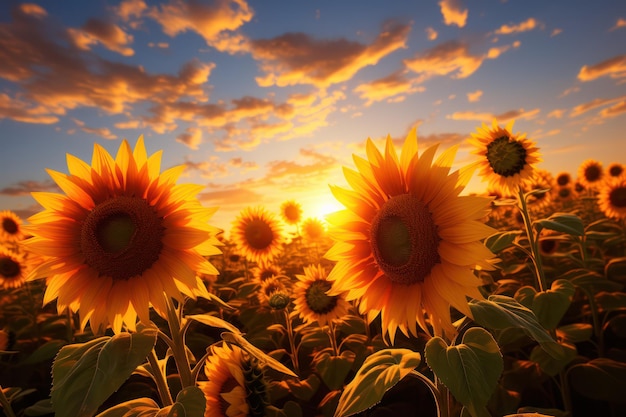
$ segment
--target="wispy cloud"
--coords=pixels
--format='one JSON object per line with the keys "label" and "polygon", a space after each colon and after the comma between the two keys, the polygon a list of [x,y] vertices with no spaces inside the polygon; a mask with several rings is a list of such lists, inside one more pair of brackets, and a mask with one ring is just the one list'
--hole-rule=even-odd
{"label": "wispy cloud", "polygon": [[367,83],[363,83],[357,86],[353,91],[358,94],[360,98],[366,101],[365,106],[369,106],[375,102],[385,101],[395,96],[395,100],[417,92],[424,91],[425,87],[418,86],[414,79],[410,79],[402,72],[398,71],[387,76]]}
{"label": "wispy cloud", "polygon": [[467,97],[469,102],[478,102],[482,96],[483,95],[483,91],[481,90],[475,90],[477,91],[467,93]]}
{"label": "wispy cloud", "polygon": [[617,19],[617,21],[614,26],[609,29],[611,31],[626,27],[626,19],[621,17]]}
{"label": "wispy cloud", "polygon": [[526,20],[516,24],[504,24],[494,32],[499,35],[507,35],[519,33],[533,30],[537,28],[542,28],[543,24],[531,17]]}
{"label": "wispy cloud", "polygon": [[60,190],[57,184],[51,180],[39,181],[35,181],[30,180],[26,181],[21,181],[7,187],[0,189],[0,195],[15,197],[20,196],[30,196],[31,192],[44,191],[56,192]]}
{"label": "wispy cloud", "polygon": [[[622,102],[626,99],[626,95],[612,98],[597,98],[587,102],[580,104],[576,106],[570,111],[569,116],[571,118],[579,116],[593,109],[604,106],[612,104],[618,102]],[[617,105],[617,109],[613,110],[613,112],[618,111],[619,113],[619,105]]]}
{"label": "wispy cloud", "polygon": [[485,112],[463,111],[455,112],[445,117],[454,120],[487,121],[494,119],[494,118],[502,122],[510,120],[529,119],[533,119],[540,113],[540,109],[536,108],[531,110],[521,109],[510,110],[499,114]]}
{"label": "wispy cloud", "polygon": [[626,77],[626,55],[619,55],[590,66],[586,65],[581,68],[578,74],[577,78],[582,81],[591,81],[604,76],[608,76],[612,78],[621,78]]}
{"label": "wispy cloud", "polygon": [[438,33],[435,29],[431,27],[427,27],[425,30],[427,35],[428,40],[433,41],[437,39],[438,37]]}
{"label": "wispy cloud", "polygon": [[464,27],[468,16],[468,9],[464,8],[460,0],[441,0],[439,4],[443,18],[444,23],[447,25],[456,25],[459,27]]}
{"label": "wispy cloud", "polygon": [[133,41],[133,36],[125,32],[118,26],[113,23],[98,19],[92,18],[85,23],[81,29],[68,28],[67,35],[77,48],[84,50],[90,50],[94,44],[100,43],[108,49],[125,56],[130,56],[134,55],[134,50],[129,46]]}

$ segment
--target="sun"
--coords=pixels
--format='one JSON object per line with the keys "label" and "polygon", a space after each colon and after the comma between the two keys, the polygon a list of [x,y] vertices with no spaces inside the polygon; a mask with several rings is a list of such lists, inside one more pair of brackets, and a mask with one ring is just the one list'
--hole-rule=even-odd
{"label": "sun", "polygon": [[330,195],[320,196],[310,207],[309,212],[309,216],[312,217],[317,218],[325,222],[327,215],[341,210],[344,208],[339,202],[335,200],[333,196],[329,194]]}

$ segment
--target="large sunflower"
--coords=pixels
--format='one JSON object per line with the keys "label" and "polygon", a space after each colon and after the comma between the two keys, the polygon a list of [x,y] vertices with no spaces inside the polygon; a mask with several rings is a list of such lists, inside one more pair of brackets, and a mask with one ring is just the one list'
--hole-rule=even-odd
{"label": "large sunflower", "polygon": [[472,133],[469,142],[476,148],[471,152],[481,157],[479,175],[491,184],[502,188],[504,193],[516,195],[520,185],[533,176],[535,164],[541,161],[540,155],[535,143],[526,138],[526,134],[512,134],[514,121],[509,122],[504,128],[500,127],[494,118],[491,129],[484,122],[482,127],[477,129],[478,133]]}
{"label": "large sunflower", "polygon": [[308,266],[304,268],[304,275],[300,275],[296,274],[297,281],[293,290],[294,310],[302,319],[306,323],[317,321],[320,326],[323,326],[332,320],[340,318],[347,314],[350,306],[345,297],[345,293],[334,295],[326,294],[332,288],[332,281],[328,281],[328,274],[320,264]]}
{"label": "large sunflower", "polygon": [[0,288],[17,288],[23,285],[30,269],[23,253],[11,250],[7,248],[0,246]]}
{"label": "large sunflower", "polygon": [[206,223],[216,209],[203,207],[194,196],[203,188],[198,184],[174,184],[184,168],[180,165],[160,173],[161,150],[148,158],[142,136],[133,150],[125,139],[121,144],[115,159],[101,146],[95,145],[91,166],[72,155],[67,155],[69,174],[48,170],[49,174],[66,194],[33,193],[33,197],[46,209],[28,219],[31,225],[26,228],[34,237],[24,242],[31,251],[49,258],[31,274],[30,279],[49,277],[44,303],[57,299],[58,311],[68,308],[80,314],[82,329],[88,321],[93,332],[102,332],[111,324],[115,333],[120,332],[123,324],[134,330],[137,315],[142,322],[148,322],[150,304],[163,316],[166,310],[166,295],[182,300],[183,294],[194,297],[207,291],[196,274],[218,274],[217,270],[204,257],[218,253],[216,231]]}
{"label": "large sunflower", "polygon": [[268,393],[262,370],[255,360],[251,359],[247,353],[237,346],[231,346],[226,343],[221,346],[214,345],[210,348],[211,354],[205,363],[204,368],[208,381],[199,381],[198,385],[205,395],[206,400],[205,417],[234,417],[265,416],[265,409],[269,403]]}
{"label": "large sunflower", "polygon": [[626,178],[619,178],[605,182],[598,195],[598,202],[600,209],[604,212],[607,217],[621,219],[626,219]]}
{"label": "large sunflower", "polygon": [[289,224],[297,224],[301,221],[302,215],[302,209],[301,205],[293,200],[286,200],[281,206],[281,215],[284,221]]}
{"label": "large sunflower", "polygon": [[368,138],[366,146],[368,160],[353,156],[358,172],[344,167],[345,177],[353,190],[330,186],[334,196],[348,209],[331,214],[327,218],[333,227],[330,233],[335,242],[325,257],[337,262],[327,278],[335,282],[331,294],[347,291],[347,300],[359,299],[360,313],[367,312],[370,320],[381,314],[383,333],[388,333],[393,343],[397,328],[405,334],[417,334],[416,321],[424,331],[430,332],[424,313],[428,316],[436,334],[441,334],[443,329],[451,335],[455,330],[451,322],[450,306],[471,317],[466,297],[481,298],[478,286],[482,284],[472,271],[477,265],[490,270],[493,254],[479,241],[495,231],[480,221],[489,212],[490,198],[476,196],[458,196],[471,177],[472,169],[467,168],[449,173],[457,147],[444,151],[436,161],[432,162],[438,146],[429,147],[419,158],[415,129],[405,139],[400,158],[396,154],[392,140],[388,136],[384,156]]}
{"label": "large sunflower", "polygon": [[578,169],[578,179],[581,184],[587,189],[595,189],[601,184],[604,177],[604,173],[602,163],[596,160],[592,159],[588,159],[581,164]]}
{"label": "large sunflower", "polygon": [[249,261],[256,262],[272,261],[282,250],[282,246],[284,239],[281,226],[272,214],[263,207],[254,207],[245,208],[236,219],[230,236],[238,248]]}
{"label": "large sunflower", "polygon": [[9,210],[0,211],[0,242],[16,242],[22,240],[24,237],[22,226],[22,222],[19,216],[13,212]]}

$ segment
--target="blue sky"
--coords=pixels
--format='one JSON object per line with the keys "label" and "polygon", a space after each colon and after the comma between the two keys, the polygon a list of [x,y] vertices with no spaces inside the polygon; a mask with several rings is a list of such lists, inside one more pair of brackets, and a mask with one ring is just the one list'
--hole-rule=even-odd
{"label": "blue sky", "polygon": [[[0,210],[12,209],[25,218],[41,209],[30,196],[31,191],[57,191],[44,168],[66,172],[65,153],[90,161],[94,142],[114,153],[124,137],[132,144],[143,133],[149,153],[164,149],[163,167],[184,164],[187,168],[181,181],[206,185],[200,197],[204,205],[220,207],[213,221],[225,230],[245,206],[263,205],[277,214],[281,203],[294,198],[302,204],[306,216],[318,216],[337,207],[327,184],[343,185],[341,165],[352,166],[351,153],[363,154],[367,136],[379,142],[388,134],[399,141],[416,126],[422,147],[439,142],[442,149],[459,142],[458,166],[471,160],[464,140],[483,123],[516,121],[514,131],[524,132],[539,144],[544,160],[540,166],[556,174],[564,170],[574,174],[582,162],[590,157],[608,165],[614,162],[626,163],[626,2],[619,0],[581,1],[462,1],[308,1],[304,2],[227,0],[197,1],[44,1],[30,2],[0,2]],[[485,187],[477,177],[470,185],[471,192]]]}

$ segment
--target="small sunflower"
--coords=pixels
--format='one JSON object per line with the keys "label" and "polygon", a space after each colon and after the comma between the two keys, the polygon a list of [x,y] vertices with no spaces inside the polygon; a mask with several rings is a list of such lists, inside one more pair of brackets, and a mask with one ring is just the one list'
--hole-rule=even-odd
{"label": "small sunflower", "polygon": [[166,311],[166,296],[182,301],[183,294],[193,297],[207,292],[197,274],[218,274],[205,257],[220,253],[216,246],[220,244],[215,237],[217,230],[206,223],[216,209],[203,207],[195,196],[203,187],[199,185],[175,183],[184,168],[180,165],[160,173],[161,151],[148,157],[142,136],[133,150],[125,139],[114,158],[100,145],[95,145],[91,165],[71,155],[67,155],[69,174],[47,170],[65,194],[39,192],[32,195],[44,207],[43,211],[28,218],[31,225],[24,229],[34,236],[24,242],[28,250],[47,258],[45,262],[35,269],[28,279],[49,278],[43,303],[56,299],[59,313],[67,307],[80,314],[81,329],[89,322],[93,333],[101,333],[111,324],[115,333],[119,333],[124,323],[131,330],[135,328],[137,318],[148,323],[150,305],[162,316]]}
{"label": "small sunflower", "polygon": [[549,171],[541,169],[537,169],[534,176],[521,187],[525,192],[529,192],[543,190],[548,190],[550,191],[539,193],[534,193],[528,197],[528,203],[531,208],[537,210],[548,207],[551,203],[554,189],[553,186],[554,180]]}
{"label": "small sunflower", "polygon": [[289,200],[284,202],[281,206],[281,215],[284,221],[289,224],[294,225],[292,224],[297,224],[301,221],[302,215],[302,209],[301,205],[293,200]]}
{"label": "small sunflower", "polygon": [[617,178],[621,177],[624,173],[624,167],[622,164],[618,163],[613,163],[608,166],[607,171],[608,175],[612,178]]}
{"label": "small sunflower", "polygon": [[293,293],[294,303],[294,310],[302,319],[306,323],[317,321],[320,326],[323,326],[335,319],[339,319],[347,314],[350,306],[345,297],[345,293],[341,293],[337,295],[327,295],[332,286],[332,282],[327,279],[328,275],[322,266],[318,264],[309,266],[304,268],[304,275],[295,275],[298,280],[295,284]]}
{"label": "small sunflower", "polygon": [[288,293],[287,287],[284,282],[281,278],[281,276],[272,276],[267,278],[262,282],[259,290],[257,293],[257,297],[260,304],[264,305],[268,303],[272,295],[276,293]]}
{"label": "small sunflower", "polygon": [[608,218],[626,219],[626,178],[619,178],[614,180],[605,182],[598,195],[598,203],[600,208]]}
{"label": "small sunflower", "polygon": [[204,369],[208,381],[198,381],[198,386],[204,394],[206,399],[205,417],[260,417],[265,416],[266,409],[269,404],[268,386],[264,378],[263,372],[256,360],[252,358],[238,346],[223,344],[221,346],[211,345],[211,354],[205,363]]}
{"label": "small sunflower", "polygon": [[560,187],[571,185],[572,181],[572,178],[570,174],[566,172],[560,172],[556,177],[556,184]]}
{"label": "small sunflower", "polygon": [[579,167],[578,172],[578,179],[581,184],[587,189],[595,189],[601,184],[604,177],[603,167],[601,162],[592,159],[588,159],[582,163]]}
{"label": "small sunflower", "polygon": [[283,270],[279,265],[269,262],[260,262],[256,267],[252,268],[251,272],[253,277],[252,281],[258,285],[261,286],[263,282],[270,278],[279,276],[283,275]]}
{"label": "small sunflower", "polygon": [[258,262],[270,261],[280,254],[284,240],[281,226],[272,214],[262,207],[248,207],[242,211],[235,221],[231,234],[231,238],[242,253],[249,261]]}
{"label": "small sunflower", "polygon": [[24,237],[21,218],[15,213],[9,210],[0,211],[0,242],[17,242],[23,239]]}
{"label": "small sunflower", "polygon": [[508,123],[504,128],[500,127],[494,118],[491,129],[484,122],[482,127],[477,129],[478,133],[472,133],[469,141],[475,148],[472,153],[481,157],[479,169],[479,175],[490,183],[502,189],[504,193],[516,195],[519,187],[533,176],[536,164],[542,160],[535,143],[526,138],[526,134],[512,134],[513,122]]}
{"label": "small sunflower", "polygon": [[4,247],[0,247],[0,288],[17,288],[23,285],[28,275],[29,269],[26,259],[23,253],[11,250]]}
{"label": "small sunflower", "polygon": [[490,198],[459,195],[471,177],[473,167],[449,173],[456,151],[456,146],[444,152],[432,163],[438,146],[427,148],[419,158],[416,133],[413,129],[405,140],[399,159],[389,135],[383,155],[369,138],[366,144],[368,160],[353,156],[358,171],[344,168],[346,179],[353,190],[330,186],[334,196],[348,209],[328,215],[327,219],[332,226],[330,233],[335,243],[325,256],[336,263],[327,279],[334,281],[332,295],[347,291],[347,300],[359,300],[359,310],[372,320],[380,314],[384,334],[389,334],[392,344],[398,328],[405,334],[417,335],[416,322],[425,331],[430,333],[424,313],[428,316],[436,334],[442,334],[442,329],[453,335],[456,331],[451,322],[450,305],[471,318],[467,297],[482,298],[479,288],[481,282],[472,271],[477,266],[492,270],[493,255],[480,241],[496,231],[479,220],[489,213]]}
{"label": "small sunflower", "polygon": [[323,223],[319,219],[315,218],[307,218],[302,225],[302,232],[303,236],[306,240],[313,241],[318,241],[324,236],[325,232],[325,228]]}
{"label": "small sunflower", "polygon": [[556,192],[555,199],[560,200],[558,201],[566,202],[570,201],[574,199],[574,190],[569,186],[562,186],[564,187],[559,187]]}

